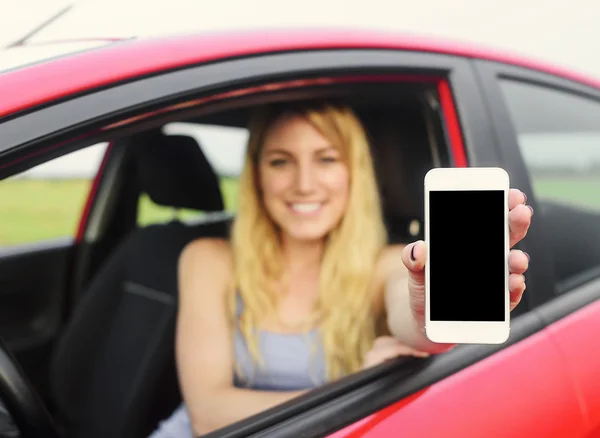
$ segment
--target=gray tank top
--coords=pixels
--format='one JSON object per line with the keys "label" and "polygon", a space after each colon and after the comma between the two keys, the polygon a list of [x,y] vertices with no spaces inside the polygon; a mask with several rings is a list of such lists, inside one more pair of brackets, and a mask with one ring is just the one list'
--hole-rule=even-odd
{"label": "gray tank top", "polygon": [[[246,342],[237,324],[234,333],[234,357],[238,370],[234,375],[235,387],[246,388],[261,390],[288,391],[308,389],[320,386],[326,383],[325,363],[323,349],[317,329],[301,334],[289,334],[277,333],[264,330],[257,330],[259,351],[263,361],[262,366],[256,365],[253,360]],[[239,317],[243,309],[243,301],[238,294],[237,301],[237,316]]]}
{"label": "gray tank top", "polygon": [[[255,366],[246,343],[237,325],[234,335],[235,362],[240,373],[234,373],[235,387],[260,390],[289,391],[311,389],[326,383],[325,374],[325,364],[322,346],[316,329],[303,334],[281,334],[262,330],[258,330],[259,348],[264,364],[262,368]],[[157,429],[148,438],[194,438],[189,415],[186,404],[182,403],[169,418],[160,422]],[[237,312],[238,318],[243,308],[243,301],[238,294]]]}

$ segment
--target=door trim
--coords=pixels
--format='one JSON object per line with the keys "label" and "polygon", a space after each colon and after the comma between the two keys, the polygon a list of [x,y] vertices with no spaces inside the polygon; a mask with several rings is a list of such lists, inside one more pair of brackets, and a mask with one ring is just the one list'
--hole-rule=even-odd
{"label": "door trim", "polygon": [[[415,73],[442,76],[451,75],[450,80],[458,72],[469,74],[468,61],[447,55],[375,49],[359,50],[324,50],[269,54],[196,66],[144,78],[71,98],[8,120],[0,125],[0,136],[3,140],[0,150],[0,178],[6,177],[47,160],[50,155],[60,156],[66,146],[59,143],[79,136],[85,140],[91,131],[134,115],[142,109],[147,110],[157,109],[184,97],[199,96],[230,90],[262,81],[273,81],[302,76],[330,74],[357,74],[374,71],[407,74]],[[40,152],[39,144],[48,141],[57,144]]]}

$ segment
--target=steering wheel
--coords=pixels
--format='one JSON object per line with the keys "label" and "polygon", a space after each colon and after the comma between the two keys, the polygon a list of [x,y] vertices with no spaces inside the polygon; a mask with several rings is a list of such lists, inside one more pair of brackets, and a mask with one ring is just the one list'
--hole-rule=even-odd
{"label": "steering wheel", "polygon": [[22,438],[61,438],[54,421],[21,368],[0,337],[0,398],[12,416],[14,422],[18,428]]}

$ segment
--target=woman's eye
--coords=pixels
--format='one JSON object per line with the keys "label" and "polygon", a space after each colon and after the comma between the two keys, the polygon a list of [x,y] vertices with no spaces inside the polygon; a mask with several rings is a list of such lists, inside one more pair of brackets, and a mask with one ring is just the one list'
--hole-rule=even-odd
{"label": "woman's eye", "polygon": [[286,161],[285,159],[278,158],[280,159],[275,159],[271,160],[269,164],[274,167],[278,167],[283,165],[287,162]]}
{"label": "woman's eye", "polygon": [[332,156],[324,156],[326,157],[322,157],[321,160],[324,163],[332,163],[337,161],[337,158]]}

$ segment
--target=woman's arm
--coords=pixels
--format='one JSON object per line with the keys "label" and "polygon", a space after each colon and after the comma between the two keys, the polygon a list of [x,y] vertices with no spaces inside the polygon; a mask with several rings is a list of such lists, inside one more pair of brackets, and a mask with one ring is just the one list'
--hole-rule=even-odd
{"label": "woman's arm", "polygon": [[304,391],[288,392],[269,392],[235,388],[233,384],[234,359],[233,354],[232,336],[227,317],[226,295],[228,286],[233,274],[231,255],[227,241],[216,239],[200,239],[189,244],[182,253],[179,263],[179,308],[177,321],[176,352],[179,380],[195,434],[204,434],[258,413],[299,395]]}
{"label": "woman's arm", "polygon": [[412,288],[415,292],[412,298],[408,282],[413,281],[416,274],[410,275],[402,259],[404,245],[395,245],[387,248],[382,255],[379,265],[380,290],[382,290],[388,327],[391,335],[403,344],[416,350],[433,354],[444,352],[451,348],[455,344],[439,344],[431,342],[425,335],[424,322],[424,292],[421,281],[414,282]]}
{"label": "woman's arm", "polygon": [[412,306],[408,284],[410,278],[405,268],[391,273],[384,287],[384,293],[385,305],[388,316],[388,328],[393,337],[402,343],[417,350],[433,354],[444,352],[452,348],[455,344],[439,344],[431,342],[425,335],[424,320],[424,306]]}

